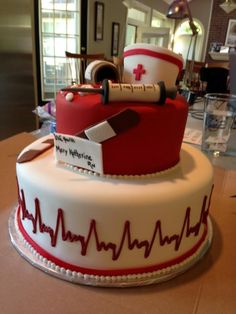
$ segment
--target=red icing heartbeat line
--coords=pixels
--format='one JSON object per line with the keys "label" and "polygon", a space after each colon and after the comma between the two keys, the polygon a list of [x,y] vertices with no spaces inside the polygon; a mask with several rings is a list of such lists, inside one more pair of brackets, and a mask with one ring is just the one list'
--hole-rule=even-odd
{"label": "red icing heartbeat line", "polygon": [[31,214],[26,208],[25,198],[23,190],[21,190],[21,197],[19,194],[19,203],[22,213],[22,220],[27,219],[31,221],[33,227],[32,232],[37,233],[39,228],[39,233],[48,233],[51,239],[51,246],[55,247],[59,236],[59,231],[61,226],[61,237],[62,241],[76,242],[80,242],[81,248],[81,255],[86,256],[89,244],[94,236],[97,252],[104,251],[112,250],[112,260],[118,260],[125,245],[125,242],[129,250],[133,250],[135,248],[140,249],[144,248],[144,257],[148,258],[152,251],[155,240],[159,238],[159,245],[161,246],[168,245],[174,242],[174,248],[177,252],[181,244],[183,238],[191,235],[198,236],[202,224],[207,224],[207,216],[208,216],[211,199],[212,190],[207,205],[207,196],[204,196],[199,220],[194,226],[190,226],[191,207],[187,207],[182,227],[179,234],[167,235],[163,236],[162,224],[160,220],[157,220],[152,234],[151,240],[144,240],[132,239],[131,226],[131,222],[127,220],[124,224],[121,239],[119,244],[101,241],[98,234],[95,219],[91,220],[89,230],[87,236],[72,233],[70,230],[66,230],[63,210],[59,208],[57,213],[56,226],[55,230],[51,227],[46,225],[42,220],[39,200],[35,198],[35,215]]}

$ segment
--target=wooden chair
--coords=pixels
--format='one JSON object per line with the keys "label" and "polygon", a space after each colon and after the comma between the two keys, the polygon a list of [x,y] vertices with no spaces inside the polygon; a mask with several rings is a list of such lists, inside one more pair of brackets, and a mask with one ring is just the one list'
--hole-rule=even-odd
{"label": "wooden chair", "polygon": [[201,62],[192,60],[188,60],[186,64],[185,77],[185,82],[188,87],[189,85],[190,90],[200,95],[201,97],[202,87],[202,83],[200,79],[200,71],[202,67],[205,67],[205,62]]}
{"label": "wooden chair", "polygon": [[123,76],[124,61],[123,57],[121,57],[113,56],[113,62],[117,69],[119,77],[119,82],[122,82]]}
{"label": "wooden chair", "polygon": [[229,70],[225,68],[219,67],[202,67],[200,71],[200,78],[202,82],[206,82],[205,94],[206,93],[228,93],[229,85],[228,87]]}
{"label": "wooden chair", "polygon": [[66,51],[65,50],[65,54],[68,59],[69,69],[70,69],[71,81],[72,84],[77,83],[84,84],[85,82],[85,72],[86,68],[89,63],[90,62],[96,60],[105,60],[105,56],[103,53],[97,54],[81,54],[73,53]]}
{"label": "wooden chair", "polygon": [[222,62],[216,61],[218,62],[210,62],[206,64],[206,67],[210,67],[208,68],[213,67],[224,68],[229,69],[229,62]]}

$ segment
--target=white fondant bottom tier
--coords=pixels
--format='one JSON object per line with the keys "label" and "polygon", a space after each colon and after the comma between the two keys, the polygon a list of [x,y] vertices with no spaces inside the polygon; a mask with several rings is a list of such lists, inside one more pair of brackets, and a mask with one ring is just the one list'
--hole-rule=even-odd
{"label": "white fondant bottom tier", "polygon": [[171,269],[175,269],[177,265],[183,265],[187,260],[190,265],[208,247],[209,237],[208,215],[212,190],[213,171],[210,162],[200,151],[188,145],[183,144],[180,157],[180,163],[174,168],[162,173],[137,177],[102,177],[78,172],[56,163],[53,157],[53,150],[49,150],[29,163],[17,164],[17,173],[20,205],[17,212],[17,225],[21,233],[34,252],[57,267],[91,278],[96,278],[95,282],[107,278],[119,278],[124,283],[133,276],[137,278]]}

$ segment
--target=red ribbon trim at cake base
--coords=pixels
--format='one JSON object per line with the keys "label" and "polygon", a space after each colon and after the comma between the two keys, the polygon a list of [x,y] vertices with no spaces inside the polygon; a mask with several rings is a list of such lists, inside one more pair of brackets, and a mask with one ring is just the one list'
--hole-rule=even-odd
{"label": "red ribbon trim at cake base", "polygon": [[175,65],[179,68],[179,71],[181,71],[183,67],[183,62],[173,56],[167,54],[154,51],[146,49],[140,48],[136,48],[138,49],[131,49],[124,52],[124,57],[126,57],[136,55],[144,55],[156,58],[161,59],[165,61],[169,62]]}
{"label": "red ribbon trim at cake base", "polygon": [[79,272],[83,274],[96,275],[103,276],[101,275],[108,276],[113,276],[134,274],[138,274],[152,272],[160,270],[178,264],[182,262],[193,255],[198,249],[204,241],[207,235],[207,224],[205,225],[205,229],[202,236],[196,244],[188,251],[182,255],[173,259],[169,261],[150,266],[144,267],[123,269],[105,270],[86,268],[74,265],[63,261],[55,257],[46,251],[37,244],[28,234],[25,230],[22,223],[20,215],[20,206],[18,206],[17,213],[17,221],[19,229],[27,242],[42,256],[59,266],[69,270]]}

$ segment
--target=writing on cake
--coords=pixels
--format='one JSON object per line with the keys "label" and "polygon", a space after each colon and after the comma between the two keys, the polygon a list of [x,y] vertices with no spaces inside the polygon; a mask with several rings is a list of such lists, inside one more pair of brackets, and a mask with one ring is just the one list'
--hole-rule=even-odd
{"label": "writing on cake", "polygon": [[103,173],[102,151],[100,143],[96,143],[79,137],[56,133],[54,134],[55,142],[55,155],[57,160],[62,162],[94,171],[101,173]]}

